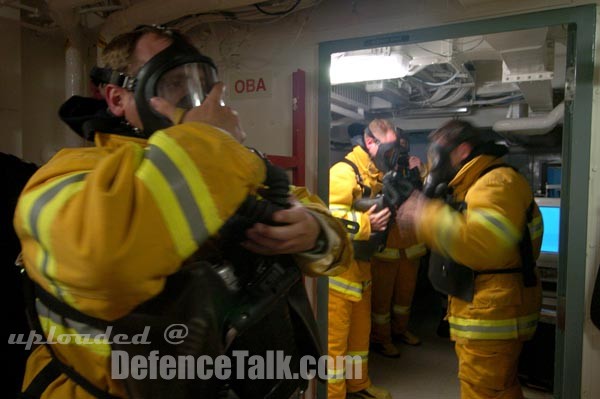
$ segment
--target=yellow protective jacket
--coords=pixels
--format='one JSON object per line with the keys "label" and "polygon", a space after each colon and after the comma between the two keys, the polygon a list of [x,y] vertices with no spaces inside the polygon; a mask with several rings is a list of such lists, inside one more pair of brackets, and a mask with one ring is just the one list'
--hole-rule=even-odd
{"label": "yellow protective jacket", "polygon": [[[59,152],[31,178],[21,195],[13,223],[21,241],[24,263],[29,276],[50,293],[83,313],[109,321],[122,317],[139,305],[161,292],[168,277],[231,217],[249,193],[253,193],[265,179],[264,161],[221,130],[202,123],[185,123],[154,133],[148,141],[121,136],[96,134],[96,148],[65,149]],[[53,345],[54,350],[62,361],[76,370],[95,386],[113,395],[126,397],[122,385],[110,378],[110,346],[104,342],[83,344]],[[346,267],[341,263],[351,258],[351,250],[347,244],[343,227],[322,208],[316,216],[326,232],[330,245],[326,256],[298,256],[302,268],[317,274],[337,273]],[[39,318],[45,333],[94,334],[104,333],[61,316],[38,306]],[[62,374],[45,391],[43,398],[89,398],[89,394]],[[46,347],[38,346],[30,357],[24,382],[25,388],[51,359]]]}
{"label": "yellow protective jacket", "polygon": [[[521,262],[518,244],[526,225],[526,212],[533,199],[531,189],[523,176],[509,167],[503,167],[492,170],[479,178],[482,172],[492,165],[503,163],[493,156],[481,155],[466,164],[449,184],[454,190],[454,201],[466,201],[467,209],[462,213],[454,210],[439,199],[426,202],[417,224],[417,237],[435,251],[459,263],[479,271],[519,267]],[[456,341],[512,339],[524,340],[531,338],[536,328],[541,306],[541,288],[539,277],[535,287],[524,287],[521,273],[504,274],[486,274],[475,277],[475,292],[473,301],[469,303],[455,297],[449,297],[448,317],[452,339]],[[536,206],[532,221],[528,226],[531,236],[535,259],[539,254],[543,229],[540,213]]]}
{"label": "yellow protective jacket", "polygon": [[[355,210],[352,205],[355,200],[362,198],[363,190],[358,181],[352,166],[343,162],[338,162],[330,168],[329,207],[333,216],[358,223],[359,229],[356,234],[348,234],[352,240],[369,240],[371,233],[368,213]],[[329,277],[329,289],[334,290],[351,300],[356,301],[361,299],[364,288],[369,284],[371,279],[370,268],[368,262],[358,262],[352,259],[346,272],[334,277]],[[383,187],[381,182],[383,174],[376,168],[369,155],[362,147],[356,146],[345,158],[355,164],[362,179],[362,184],[370,188],[372,197],[379,193]]]}

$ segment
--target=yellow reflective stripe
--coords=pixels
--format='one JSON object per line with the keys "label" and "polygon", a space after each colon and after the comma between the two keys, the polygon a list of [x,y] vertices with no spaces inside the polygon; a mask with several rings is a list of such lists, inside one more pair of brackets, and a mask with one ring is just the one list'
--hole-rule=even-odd
{"label": "yellow reflective stripe", "polygon": [[487,209],[479,208],[478,209],[472,210],[468,213],[470,219],[480,224],[509,246],[518,243],[521,237],[521,233],[516,229],[510,220],[500,213],[492,209],[486,208]]}
{"label": "yellow reflective stripe", "polygon": [[396,248],[385,248],[383,251],[375,253],[374,257],[382,259],[387,259],[392,260],[399,259],[401,258],[400,254],[400,250]]}
{"label": "yellow reflective stripe", "polygon": [[[161,131],[153,134],[149,141],[149,145],[156,145],[162,149],[176,166],[178,171],[182,174],[194,200],[200,211],[204,224],[209,235],[213,234],[222,226],[223,222],[219,215],[218,210],[210,195],[210,191],[206,183],[194,161],[183,148],[179,145],[177,141]],[[197,222],[193,221],[194,225]]]}
{"label": "yellow reflective stripe", "polygon": [[348,351],[345,359],[346,361],[346,365],[351,364],[363,364],[368,362],[368,356],[369,352],[367,351]]}
{"label": "yellow reflective stripe", "polygon": [[452,336],[469,339],[486,339],[490,340],[501,339],[517,339],[521,337],[531,337],[535,331],[539,317],[539,313],[534,313],[523,317],[497,320],[480,320],[468,319],[451,316],[448,319]]}
{"label": "yellow reflective stripe", "polygon": [[57,214],[68,200],[84,188],[84,180],[88,172],[79,172],[62,177],[26,194],[23,198],[23,211],[22,215],[24,228],[34,238],[38,245],[38,252],[35,266],[48,281],[53,294],[63,301],[71,302],[71,298],[55,279],[57,275],[57,266],[52,254],[51,241],[52,243],[51,228]]}
{"label": "yellow reflective stripe", "polygon": [[542,218],[541,216],[537,216],[532,219],[532,221],[528,225],[530,233],[531,240],[537,239],[543,235],[544,228]]}
{"label": "yellow reflective stripe", "polygon": [[449,206],[444,206],[439,213],[439,227],[436,231],[436,239],[442,256],[448,257],[448,255],[452,246],[452,232],[454,231],[454,227],[459,224],[460,214],[457,212],[452,210]]}
{"label": "yellow reflective stripe", "polygon": [[406,255],[407,259],[413,259],[424,256],[425,255],[427,251],[426,247],[424,243],[420,243],[409,247],[404,250]]}
{"label": "yellow reflective stripe", "polygon": [[329,288],[342,293],[359,298],[359,300],[362,296],[363,288],[363,284],[359,283],[355,283],[340,277],[329,277]]}
{"label": "yellow reflective stripe", "polygon": [[[358,223],[360,229],[360,218],[356,211],[353,211],[351,207],[345,204],[330,204],[329,207],[331,214],[335,217],[347,220]],[[349,238],[354,240],[355,235],[354,233],[348,233]]]}
{"label": "yellow reflective stripe", "polygon": [[406,306],[394,304],[392,309],[394,314],[403,315],[408,315],[410,312],[410,306]]}
{"label": "yellow reflective stripe", "polygon": [[345,368],[337,369],[332,369],[328,368],[327,371],[327,375],[328,383],[339,383],[345,381]]}
{"label": "yellow reflective stripe", "polygon": [[390,313],[380,314],[371,312],[371,316],[372,320],[375,324],[379,324],[384,325],[389,323],[391,319],[391,317]]}

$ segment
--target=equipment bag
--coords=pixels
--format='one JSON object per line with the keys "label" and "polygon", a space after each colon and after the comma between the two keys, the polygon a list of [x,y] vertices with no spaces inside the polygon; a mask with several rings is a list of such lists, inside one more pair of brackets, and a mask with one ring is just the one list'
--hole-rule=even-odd
{"label": "equipment bag", "polygon": [[[88,325],[103,331],[110,325],[113,335],[126,333],[128,337],[143,333],[149,325],[148,341],[150,345],[111,343],[111,349],[125,351],[131,357],[141,355],[147,358],[152,351],[158,351],[159,355],[184,356],[191,355],[196,359],[203,354],[214,359],[220,355],[231,355],[233,350],[245,350],[249,356],[258,355],[266,359],[266,351],[280,351],[292,358],[290,365],[292,373],[299,372],[299,359],[306,354],[317,358],[321,353],[317,329],[301,278],[301,274],[291,256],[262,257],[246,253],[244,268],[253,271],[239,280],[227,262],[216,264],[202,261],[189,264],[168,278],[164,290],[157,296],[142,304],[122,319],[110,322],[88,316],[60,301],[27,278],[28,315],[35,329],[42,332],[35,306],[36,298],[51,310],[71,320]],[[260,380],[238,379],[235,373],[235,358],[232,356],[232,377],[224,381],[213,378],[204,380],[197,377],[193,379],[165,379],[158,375],[156,379],[137,380],[131,377],[122,381],[130,398],[156,398],[183,399],[195,397],[218,398],[234,394],[241,398],[286,398],[307,386],[307,380],[278,378]],[[62,372],[96,398],[111,399],[116,398],[97,388],[76,371],[61,362],[50,345],[46,346],[53,358],[51,366],[43,370],[22,395],[23,398],[37,398]],[[188,332],[180,343],[173,344],[165,340],[166,329],[175,324],[184,325]]]}

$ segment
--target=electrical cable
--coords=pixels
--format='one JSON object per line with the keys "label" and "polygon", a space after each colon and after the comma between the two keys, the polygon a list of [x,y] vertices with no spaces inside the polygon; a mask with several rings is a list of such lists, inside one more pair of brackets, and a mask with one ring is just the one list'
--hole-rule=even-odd
{"label": "electrical cable", "polygon": [[460,70],[450,63],[446,64],[451,66],[455,69],[455,73],[448,79],[444,81],[440,82],[430,82],[424,81],[414,76],[412,77],[416,80],[424,84],[431,86],[443,86],[449,83],[453,80],[459,75],[460,71]]}

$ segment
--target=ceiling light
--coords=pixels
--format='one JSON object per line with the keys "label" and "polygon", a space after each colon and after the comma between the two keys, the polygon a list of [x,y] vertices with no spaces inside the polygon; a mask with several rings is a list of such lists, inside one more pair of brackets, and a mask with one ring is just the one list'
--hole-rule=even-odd
{"label": "ceiling light", "polygon": [[330,79],[332,85],[344,83],[358,82],[378,80],[400,78],[406,76],[408,72],[410,58],[403,54],[396,53],[387,55],[378,54],[364,55],[347,55],[344,53],[338,53],[331,56]]}

